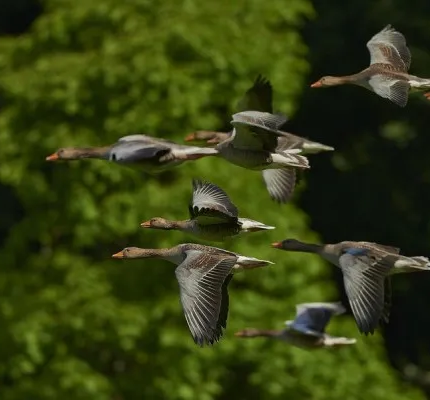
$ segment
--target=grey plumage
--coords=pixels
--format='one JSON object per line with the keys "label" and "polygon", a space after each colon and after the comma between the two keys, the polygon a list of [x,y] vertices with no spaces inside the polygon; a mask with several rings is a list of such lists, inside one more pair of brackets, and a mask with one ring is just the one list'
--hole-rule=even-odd
{"label": "grey plumage", "polygon": [[294,168],[286,168],[282,169],[267,169],[262,171],[263,178],[265,182],[266,186],[271,198],[281,203],[287,202],[291,197],[293,193],[296,181],[296,172]]}
{"label": "grey plumage", "polygon": [[215,149],[195,146],[187,146],[163,139],[140,134],[135,134],[122,137],[115,144],[107,146],[99,147],[61,148],[45,159],[49,161],[64,160],[76,160],[88,158],[102,159],[112,161],[121,164],[132,165],[136,165],[143,168],[145,172],[154,173],[179,165],[186,161],[198,159],[207,156],[216,156],[218,153]]}
{"label": "grey plumage", "polygon": [[391,25],[387,25],[378,33],[373,36],[366,44],[370,54],[370,65],[377,64],[390,64],[397,71],[402,72],[406,72],[409,70],[411,62],[411,54],[409,49],[407,46],[405,37],[399,32],[394,29]]}
{"label": "grey plumage", "polygon": [[320,336],[325,334],[326,327],[333,315],[340,315],[346,311],[344,307],[339,303],[303,303],[296,306],[296,318],[292,321],[286,321],[286,325],[291,329],[306,335]]}
{"label": "grey plumage", "polygon": [[227,324],[229,301],[227,287],[234,272],[265,266],[273,263],[267,261],[245,256],[219,248],[191,243],[184,243],[171,248],[159,249],[145,249],[134,247],[128,247],[113,255],[114,258],[159,258],[167,260],[177,265],[175,272],[180,291],[180,298],[185,318],[191,334],[195,343],[201,346],[212,344],[219,341]]}
{"label": "grey plumage", "polygon": [[261,75],[258,75],[253,84],[246,92],[245,94],[236,105],[236,112],[239,112],[253,110],[271,113],[273,112],[272,103],[273,105],[273,93],[272,86],[269,80]]}
{"label": "grey plumage", "polygon": [[193,194],[192,201],[189,207],[191,217],[195,218],[199,221],[201,221],[206,217],[220,219],[223,221],[237,222],[238,216],[238,211],[236,206],[231,201],[225,192],[219,187],[211,183],[198,180],[193,180]]}
{"label": "grey plumage", "polygon": [[399,248],[368,242],[345,241],[335,244],[327,244],[323,245],[304,243],[294,239],[288,239],[271,245],[284,250],[309,252],[318,254],[341,269],[343,276],[344,285],[351,309],[360,332],[366,334],[373,334],[380,321],[388,322],[390,313],[391,299],[391,284],[389,276],[396,273],[420,271],[430,271],[430,260],[425,257],[407,257],[399,254]]}
{"label": "grey plumage", "polygon": [[366,333],[372,333],[382,317],[385,304],[384,301],[384,282],[390,271],[393,260],[392,256],[384,256],[386,257],[371,260],[368,256],[356,256],[346,253],[339,257],[339,264],[342,270],[345,290],[349,300],[350,306],[360,331]]}
{"label": "grey plumage", "polygon": [[226,238],[247,232],[253,232],[263,230],[273,229],[275,228],[251,219],[239,217],[237,208],[231,201],[223,189],[214,184],[193,179],[193,194],[192,199],[188,207],[190,217],[188,220],[176,221],[170,221],[163,218],[157,217],[142,223],[141,226],[145,228],[162,229],[175,229],[190,233],[202,239],[216,241],[222,241]]}
{"label": "grey plumage", "polygon": [[[207,255],[203,255],[200,251],[190,250],[185,252],[186,256],[185,260],[176,268],[175,272],[180,288],[180,296],[184,314],[193,339],[198,345],[211,344],[219,340],[222,335],[223,324],[226,328],[226,317],[228,311],[225,308],[228,303],[224,302],[224,309],[221,314],[222,294],[222,287],[225,280],[230,273],[236,261],[236,257],[228,257],[224,258]],[[219,320],[222,313],[225,319],[224,321]]]}
{"label": "grey plumage", "polygon": [[[370,66],[357,73],[352,75],[336,77],[330,76],[323,77],[318,81],[311,85],[311,87],[322,87],[339,85],[344,84],[354,84],[365,88],[384,98],[388,99],[394,103],[402,107],[406,106],[410,90],[421,90],[426,91],[430,90],[430,79],[421,78],[408,73],[411,63],[411,53],[407,46],[405,37],[399,32],[394,29],[391,25],[388,25],[372,37],[366,44],[370,54]],[[430,98],[430,93],[424,93],[425,97]]]}
{"label": "grey plumage", "polygon": [[291,169],[295,168],[304,169],[310,168],[307,158],[301,155],[299,149],[283,149],[278,151],[278,137],[283,137],[283,133],[278,128],[286,121],[285,117],[264,112],[251,111],[234,114],[232,123],[234,127],[232,135],[227,139],[216,146],[221,157],[234,164],[248,169],[261,170],[268,170],[289,169],[291,172],[279,173],[264,172],[263,176],[269,193],[273,199],[284,202],[290,198],[294,187],[295,180]]}
{"label": "grey plumage", "polygon": [[178,144],[174,142],[159,138],[155,138],[145,135],[136,134],[126,136],[119,139],[117,143],[113,145],[109,155],[110,160],[126,164],[138,164],[146,166],[150,171],[157,172],[181,164],[185,161],[212,155],[217,155],[217,151],[209,148],[202,148],[195,146],[189,146]]}
{"label": "grey plumage", "polygon": [[236,332],[235,336],[247,338],[260,336],[276,338],[289,343],[295,346],[307,349],[328,348],[338,346],[350,345],[356,343],[356,339],[328,335],[325,331],[326,327],[332,316],[341,314],[345,312],[345,308],[339,303],[303,303],[296,305],[296,316],[294,320],[284,322],[288,326],[282,330],[270,330],[249,328]]}

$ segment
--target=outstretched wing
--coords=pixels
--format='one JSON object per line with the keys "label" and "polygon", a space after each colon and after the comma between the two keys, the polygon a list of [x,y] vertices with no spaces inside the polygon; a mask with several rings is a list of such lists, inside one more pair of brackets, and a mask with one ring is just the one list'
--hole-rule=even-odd
{"label": "outstretched wing", "polygon": [[233,115],[233,119],[230,123],[235,127],[231,139],[235,147],[243,149],[256,150],[276,151],[275,150],[278,144],[278,137],[284,135],[279,130],[282,125],[288,120],[284,115],[255,111],[244,111]]}
{"label": "outstretched wing", "polygon": [[258,111],[262,111],[272,113],[272,108],[273,98],[272,87],[270,81],[262,76],[263,75],[258,75],[252,87],[249,89],[247,91],[243,97],[238,103],[236,108],[237,112],[253,110]]}
{"label": "outstretched wing", "polygon": [[345,289],[355,319],[360,332],[367,334],[373,333],[384,313],[385,306],[384,295],[384,282],[390,271],[394,256],[390,255],[379,257],[375,256],[371,250],[360,248],[347,248],[339,259],[339,263],[342,270]]}
{"label": "outstretched wing", "polygon": [[235,205],[231,201],[225,192],[217,186],[211,183],[198,180],[193,180],[193,196],[191,204],[189,206],[190,216],[197,219],[199,223],[206,224],[214,224],[222,222],[226,222],[237,221],[238,211]]}
{"label": "outstretched wing", "polygon": [[337,315],[345,312],[345,308],[339,303],[304,303],[296,305],[296,317],[292,324],[290,324],[290,328],[305,334],[317,335],[318,336],[324,334],[327,325],[333,315]]}
{"label": "outstretched wing", "polygon": [[169,147],[163,146],[155,145],[141,141],[125,141],[123,142],[119,142],[115,145],[114,145],[110,151],[110,160],[122,163],[135,163],[156,160],[163,156],[169,155],[170,151]]}
{"label": "outstretched wing", "polygon": [[371,57],[370,64],[388,64],[392,67],[389,69],[401,72],[407,72],[410,67],[411,61],[411,55],[406,43],[405,37],[389,25],[388,25],[369,40],[367,46]]}
{"label": "outstretched wing", "polygon": [[371,87],[375,93],[384,98],[388,99],[394,103],[401,107],[405,107],[407,103],[410,87],[409,82],[400,80],[394,78],[389,75],[375,74],[370,78],[368,82]]}
{"label": "outstretched wing", "polygon": [[118,142],[142,142],[150,144],[164,144],[166,145],[175,144],[174,142],[166,139],[151,136],[142,134],[134,134],[130,135],[124,136],[118,139]]}
{"label": "outstretched wing", "polygon": [[296,179],[296,173],[295,168],[283,168],[281,169],[266,169],[262,171],[263,178],[270,196],[274,200],[280,203],[285,203],[291,199],[295,187]]}
{"label": "outstretched wing", "polygon": [[176,268],[175,272],[180,288],[180,296],[184,314],[192,336],[196,344],[202,346],[206,344],[212,344],[220,339],[222,335],[222,329],[226,324],[228,309],[228,303],[223,298],[223,294],[227,289],[224,284],[236,262],[236,257],[232,257],[228,256],[224,258],[215,257],[197,250],[188,250],[184,261]]}

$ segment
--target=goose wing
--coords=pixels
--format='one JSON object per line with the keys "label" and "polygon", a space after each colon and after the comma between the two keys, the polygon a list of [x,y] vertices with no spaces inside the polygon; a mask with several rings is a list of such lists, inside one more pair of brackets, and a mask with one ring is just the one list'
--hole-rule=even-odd
{"label": "goose wing", "polygon": [[345,308],[339,303],[305,303],[296,305],[296,317],[290,325],[290,328],[302,333],[310,335],[319,336],[323,335],[325,333],[325,329],[332,316],[345,312]]}
{"label": "goose wing", "polygon": [[223,285],[235,264],[237,257],[226,256],[226,257],[213,256],[202,251],[194,250],[185,250],[186,257],[184,261],[176,268],[175,272],[180,288],[180,297],[185,318],[194,341],[198,345],[212,344],[220,339],[222,335],[222,328],[225,327],[228,313],[228,299],[223,298],[227,290]]}
{"label": "goose wing", "polygon": [[189,206],[190,217],[197,219],[199,223],[206,224],[213,224],[225,222],[233,222],[237,221],[238,215],[238,211],[235,205],[231,201],[225,191],[213,184],[208,182],[203,182],[199,180],[193,180],[193,195],[191,204]]}
{"label": "goose wing", "polygon": [[281,169],[266,169],[262,171],[263,178],[267,189],[271,198],[277,202],[284,203],[288,201],[291,197],[293,193],[295,187],[296,179],[296,172],[294,168],[283,168]]}
{"label": "goose wing", "polygon": [[137,141],[128,140],[124,141],[120,141],[111,148],[110,153],[110,160],[125,163],[133,163],[151,160],[152,159],[157,159],[161,157],[166,156],[171,152],[169,147],[164,145],[157,145],[143,141]]}
{"label": "goose wing", "polygon": [[278,130],[288,120],[284,115],[255,111],[244,111],[233,115],[233,119],[231,123],[234,128],[232,135],[230,139],[236,148],[258,151],[264,150],[274,152],[278,144],[278,137],[284,134]]}
{"label": "goose wing", "polygon": [[242,99],[238,103],[236,108],[237,112],[252,110],[258,111],[262,111],[272,113],[273,94],[272,87],[270,81],[261,75],[258,75],[252,87],[248,89]]}
{"label": "goose wing", "polygon": [[388,25],[369,40],[367,44],[367,47],[370,53],[370,64],[389,64],[392,70],[406,73],[409,70],[411,62],[411,56],[410,51],[407,46],[405,37],[399,32],[394,29],[391,25]]}
{"label": "goose wing", "polygon": [[339,259],[339,264],[342,270],[345,289],[353,314],[360,332],[367,334],[373,333],[384,313],[385,305],[384,282],[390,271],[394,259],[392,255],[378,255],[368,249],[349,247],[344,249]]}

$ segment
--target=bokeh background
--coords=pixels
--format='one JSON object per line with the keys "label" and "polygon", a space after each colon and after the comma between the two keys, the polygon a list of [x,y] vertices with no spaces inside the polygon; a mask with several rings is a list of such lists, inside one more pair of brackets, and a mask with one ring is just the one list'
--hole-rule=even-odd
{"label": "bokeh background", "polygon": [[[181,400],[280,399],[334,400],[373,399],[425,399],[430,392],[430,276],[422,273],[395,276],[391,322],[372,336],[360,336],[350,314],[334,319],[328,329],[335,334],[358,338],[357,345],[335,351],[304,351],[276,341],[237,339],[232,333],[245,327],[280,329],[294,315],[296,302],[345,300],[340,271],[315,256],[271,250],[269,243],[289,237],[312,241],[368,240],[401,247],[403,254],[430,256],[430,216],[430,104],[420,95],[412,95],[405,110],[361,88],[346,87],[314,91],[308,85],[324,74],[351,74],[368,65],[367,40],[389,22],[406,35],[412,54],[412,74],[430,77],[430,5],[429,1],[317,0],[208,0],[126,0],[0,0],[0,396],[1,400],[76,399],[106,400],[163,399]],[[260,72],[271,80],[275,91],[275,109],[290,116],[289,131],[335,147],[336,153],[311,156],[312,169],[305,174],[291,203],[281,206],[269,200],[259,173],[244,170],[217,159],[203,159],[151,178],[139,171],[97,160],[50,164],[44,158],[61,146],[106,145],[129,133],[145,133],[182,142],[184,135],[197,129],[227,130],[236,102]],[[235,276],[231,283],[228,328],[222,341],[211,348],[200,348],[193,344],[181,310],[173,265],[164,262],[111,260],[110,255],[126,246],[162,247],[195,240],[179,233],[142,230],[139,223],[156,215],[174,219],[186,218],[192,177],[208,179],[224,188],[244,215],[278,227],[274,231],[257,233],[227,242],[225,247],[247,255],[275,261],[275,265]]]}

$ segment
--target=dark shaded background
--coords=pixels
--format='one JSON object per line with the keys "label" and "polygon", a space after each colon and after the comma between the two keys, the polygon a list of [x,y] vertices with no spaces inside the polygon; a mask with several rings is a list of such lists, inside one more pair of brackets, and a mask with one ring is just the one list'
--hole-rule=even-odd
{"label": "dark shaded background", "polygon": [[[346,240],[364,240],[399,246],[404,254],[429,256],[430,186],[430,166],[428,154],[430,142],[427,126],[430,113],[430,104],[419,94],[412,94],[407,107],[403,109],[363,89],[355,87],[339,87],[323,90],[312,90],[307,85],[324,75],[339,75],[357,72],[368,64],[369,56],[365,44],[370,37],[389,23],[405,34],[412,53],[412,73],[424,77],[430,75],[430,29],[430,3],[426,1],[336,1],[313,1],[316,15],[301,27],[302,36],[309,50],[308,59],[311,67],[307,81],[295,105],[296,111],[287,127],[290,131],[336,147],[334,156],[314,156],[311,161],[312,169],[307,175],[297,203],[309,217],[310,227],[320,235],[322,241],[330,243]],[[394,295],[390,323],[382,331],[388,358],[399,379],[411,382],[428,395],[430,382],[425,373],[430,369],[430,313],[426,312],[430,300],[430,277],[422,273],[396,276],[393,281]],[[0,15],[0,34],[11,39],[18,38],[30,30],[33,22],[44,12],[44,7],[38,2],[27,0],[3,0]],[[12,227],[24,218],[28,206],[19,201],[16,190],[4,182],[0,187],[2,210],[0,214],[0,244],[7,247],[20,240],[11,236]],[[236,368],[237,372],[234,379],[224,372],[223,389],[213,390],[210,398],[227,398],[248,382],[253,369],[246,359],[227,368]],[[130,298],[135,300],[139,289],[151,292],[151,283],[135,288],[133,277],[122,284],[130,289]],[[88,364],[109,376],[109,363],[95,357]],[[2,385],[13,388],[17,381],[7,372],[11,364],[4,364]],[[24,379],[36,379],[50,362],[48,350],[45,360]],[[14,257],[5,252],[2,265],[19,265],[19,243]],[[116,251],[128,244],[127,234],[123,232],[121,239],[107,245],[109,250]],[[88,246],[83,255],[91,257],[99,254],[104,245],[103,240],[99,248]],[[44,248],[40,242],[30,240],[27,252],[40,252]],[[332,269],[339,291],[345,300],[339,271]],[[218,113],[228,122],[228,107],[223,108],[217,98]],[[126,390],[119,390],[116,399],[137,397]],[[0,93],[0,104],[8,104],[9,94],[4,89]],[[159,395],[155,384],[153,392],[147,386],[146,398],[154,398]],[[274,388],[269,398],[277,398],[285,395]],[[151,344],[147,336],[144,341],[149,349],[156,345],[157,339]],[[83,345],[81,352],[83,358],[92,357]],[[359,393],[351,391],[345,398],[360,398]],[[177,398],[193,398],[192,392],[185,392]],[[166,363],[182,354],[171,352]],[[64,235],[60,242],[62,247],[67,245],[68,237]],[[48,175],[57,174],[49,167],[43,167]],[[164,292],[173,291],[174,283],[169,284]],[[133,371],[138,383],[140,371]],[[67,181],[65,166],[60,168]],[[309,388],[301,394],[309,397]],[[17,398],[10,391],[7,398]],[[242,281],[238,280],[237,288],[241,288]],[[63,333],[66,341],[68,333],[66,329]],[[152,357],[162,357],[156,351]],[[296,392],[295,398],[302,398],[300,393]],[[274,368],[283,371],[283,365]],[[243,287],[252,290],[252,285]],[[106,359],[115,356],[107,354]],[[268,350],[264,343],[262,348]]]}

